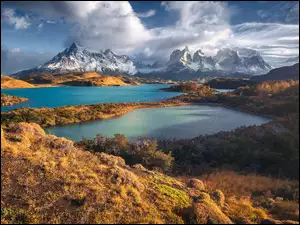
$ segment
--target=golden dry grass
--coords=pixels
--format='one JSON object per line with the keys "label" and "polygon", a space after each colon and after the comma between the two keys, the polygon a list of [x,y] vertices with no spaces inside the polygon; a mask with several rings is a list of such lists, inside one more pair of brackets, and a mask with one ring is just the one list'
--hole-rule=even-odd
{"label": "golden dry grass", "polygon": [[184,223],[193,222],[220,223],[243,222],[260,223],[263,219],[268,218],[279,220],[297,220],[297,207],[284,200],[269,210],[254,205],[250,198],[224,197],[226,203],[217,205],[212,186],[208,179],[204,180],[205,190],[197,185],[192,187],[189,181],[185,182],[158,172],[148,170],[140,165],[129,167],[122,158],[102,153],[94,153],[86,151],[74,146],[73,142],[64,138],[59,138],[53,135],[46,135],[44,130],[38,124],[18,123],[1,129],[1,219],[1,223]]}
{"label": "golden dry grass", "polygon": [[24,81],[13,78],[8,76],[2,75],[1,76],[1,88],[32,88],[36,86],[34,85],[33,85]]}

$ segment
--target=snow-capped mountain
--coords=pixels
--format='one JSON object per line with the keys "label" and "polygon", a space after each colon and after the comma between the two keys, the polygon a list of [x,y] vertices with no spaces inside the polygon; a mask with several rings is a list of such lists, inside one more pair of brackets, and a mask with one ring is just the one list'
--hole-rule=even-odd
{"label": "snow-capped mountain", "polygon": [[73,43],[70,47],[61,52],[44,64],[29,70],[25,70],[12,75],[19,78],[30,74],[56,73],[85,72],[98,72],[102,74],[112,74],[139,75],[152,75],[164,77],[167,73],[171,80],[173,73],[175,78],[180,74],[189,74],[190,77],[202,75],[209,75],[236,76],[233,74],[254,75],[266,74],[272,68],[263,59],[257,51],[251,49],[239,48],[224,48],[218,51],[215,57],[207,56],[199,49],[193,55],[187,46],[182,50],[176,49],[171,54],[168,62],[156,61],[152,64],[146,64],[136,59],[133,62],[127,55],[119,55],[108,49],[101,52],[92,52],[82,47],[77,44]]}
{"label": "snow-capped mountain", "polygon": [[223,48],[217,52],[217,55],[213,57],[215,64],[217,70],[223,71],[229,73],[242,73],[256,75],[264,74],[270,71],[273,68],[269,64],[265,62],[258,52],[254,50],[245,48],[232,48],[234,49],[227,48]]}
{"label": "snow-capped mountain", "polygon": [[192,69],[193,67],[195,71],[199,70],[203,72],[210,71],[215,71],[215,64],[212,57],[205,56],[203,52],[199,49],[194,53],[193,58]]}
{"label": "snow-capped mountain", "polygon": [[186,70],[190,69],[189,65],[191,64],[192,60],[191,54],[190,53],[188,47],[185,47],[182,51],[178,49],[174,50],[171,54],[170,56],[170,60],[166,63],[166,65],[164,69],[166,71],[170,71],[175,72],[173,71],[181,72],[182,70]]}
{"label": "snow-capped mountain", "polygon": [[118,55],[108,49],[103,52],[91,52],[82,47],[77,44],[73,43],[69,48],[67,48],[62,52],[56,55],[53,59],[46,63],[30,70],[22,71],[14,75],[17,77],[21,77],[33,73],[39,74],[40,73],[57,73],[80,72],[89,72],[93,71],[101,73],[120,74],[127,74],[132,75],[138,72],[137,71],[135,66],[128,56],[124,55]]}
{"label": "snow-capped mountain", "polygon": [[166,66],[165,71],[169,72],[173,72],[178,71],[178,72],[187,71],[193,72],[200,71],[204,72],[207,71],[214,71],[215,69],[214,63],[212,58],[210,57],[205,56],[203,52],[201,50],[197,50],[192,57],[192,55],[188,47],[186,46],[182,51],[177,49],[172,52],[170,56],[170,60],[167,62]]}
{"label": "snow-capped mountain", "polygon": [[292,57],[285,60],[285,61],[283,62],[292,64],[299,63],[299,56],[295,56],[297,57]]}
{"label": "snow-capped mountain", "polygon": [[242,73],[256,75],[267,73],[272,67],[267,63],[263,59],[257,51],[251,49],[241,48],[224,48],[218,51],[216,56],[212,57],[206,56],[200,49],[196,51],[192,57],[188,47],[184,47],[186,48],[182,50],[175,50],[171,53],[170,58],[166,65],[165,72],[180,72],[184,71],[195,72],[211,72],[215,71],[227,74]]}

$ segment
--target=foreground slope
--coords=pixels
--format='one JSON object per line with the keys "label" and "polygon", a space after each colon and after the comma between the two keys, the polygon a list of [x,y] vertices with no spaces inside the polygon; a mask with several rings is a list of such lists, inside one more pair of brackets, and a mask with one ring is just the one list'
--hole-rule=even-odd
{"label": "foreground slope", "polygon": [[[228,198],[219,190],[207,189],[203,182],[193,178],[184,182],[161,173],[148,170],[141,165],[127,166],[122,158],[102,153],[94,153],[86,151],[74,146],[72,141],[51,135],[46,135],[43,129],[38,124],[18,123],[2,129],[1,127],[1,169],[2,173],[1,180],[1,223],[227,223],[259,223],[263,222],[282,223],[298,223],[287,219],[300,219],[296,212],[289,210],[289,214],[275,218],[284,220],[275,220],[273,214],[267,215],[268,211],[259,207],[254,207],[250,201],[232,196]],[[272,200],[270,205],[278,211],[282,210],[283,200]],[[297,210],[294,205],[292,210]]]}

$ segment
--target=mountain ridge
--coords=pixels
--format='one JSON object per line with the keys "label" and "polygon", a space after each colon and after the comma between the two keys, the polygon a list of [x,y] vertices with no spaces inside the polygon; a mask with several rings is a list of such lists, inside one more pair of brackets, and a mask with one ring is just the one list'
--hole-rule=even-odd
{"label": "mountain ridge", "polygon": [[73,43],[72,45],[56,55],[50,61],[31,69],[21,71],[11,75],[18,78],[32,74],[55,73],[86,72],[98,72],[103,74],[118,75],[125,75],[148,74],[155,73],[163,78],[165,73],[177,75],[181,73],[189,73],[193,76],[206,75],[213,73],[222,76],[227,76],[231,74],[245,74],[251,76],[265,74],[273,68],[269,64],[265,62],[258,52],[254,50],[245,48],[223,48],[219,50],[215,56],[206,56],[201,49],[196,50],[193,55],[187,45],[183,50],[176,49],[171,53],[168,62],[164,63],[156,60],[152,65],[136,60],[131,60],[129,56],[125,55],[118,55],[110,49],[98,52],[92,52],[77,44]]}
{"label": "mountain ridge", "polygon": [[264,75],[259,76],[255,76],[250,79],[252,81],[256,81],[261,82],[259,81],[274,80],[291,80],[289,79],[299,80],[299,63],[296,63],[295,65],[289,66],[280,67],[272,70],[268,73]]}

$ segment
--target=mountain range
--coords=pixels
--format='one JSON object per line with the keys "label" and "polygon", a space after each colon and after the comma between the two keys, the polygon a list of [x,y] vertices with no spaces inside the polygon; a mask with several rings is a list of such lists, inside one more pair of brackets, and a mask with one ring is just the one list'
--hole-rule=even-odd
{"label": "mountain range", "polygon": [[57,73],[84,72],[98,72],[103,74],[118,75],[116,74],[154,76],[169,79],[176,76],[178,79],[198,77],[203,75],[236,76],[246,77],[265,74],[273,68],[267,63],[263,59],[257,51],[245,48],[224,48],[219,50],[215,56],[206,56],[199,48],[193,55],[187,46],[182,50],[177,49],[172,52],[168,61],[165,63],[157,61],[152,64],[145,64],[137,60],[133,61],[127,55],[118,55],[109,49],[99,52],[92,52],[77,44],[73,43],[70,47],[61,52],[44,64],[28,70],[21,71],[12,75],[19,78],[31,74]]}

